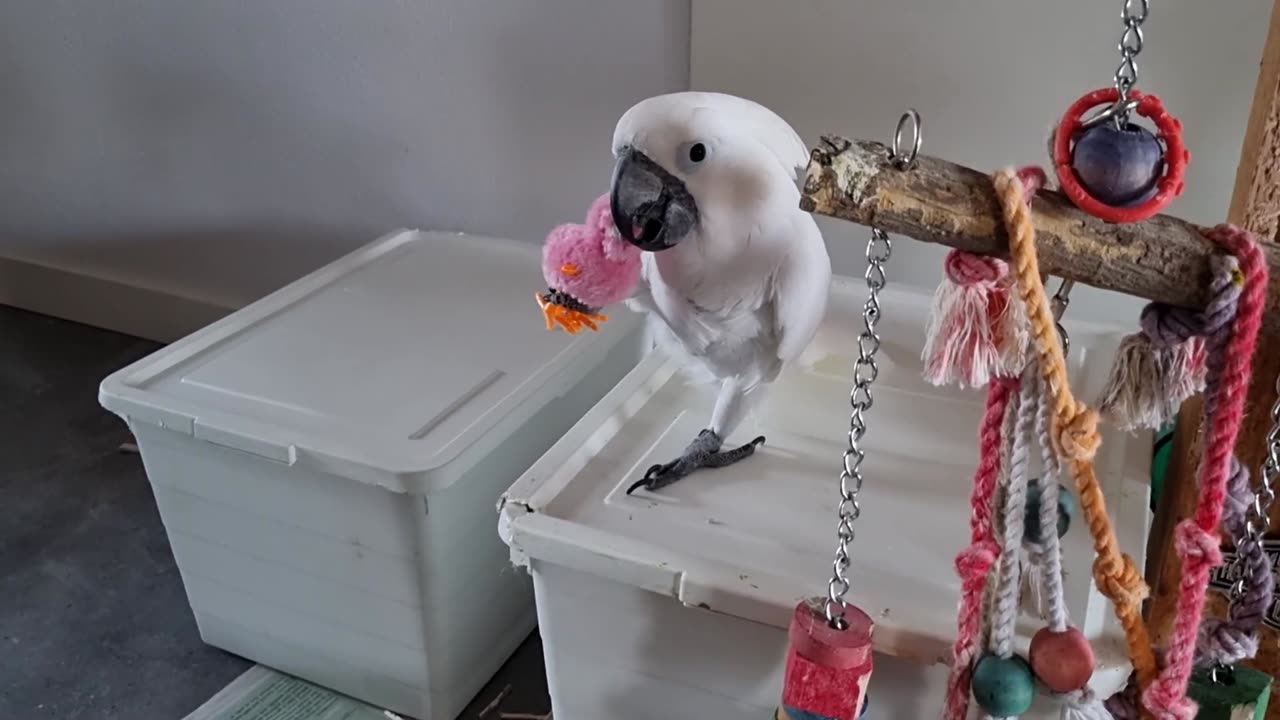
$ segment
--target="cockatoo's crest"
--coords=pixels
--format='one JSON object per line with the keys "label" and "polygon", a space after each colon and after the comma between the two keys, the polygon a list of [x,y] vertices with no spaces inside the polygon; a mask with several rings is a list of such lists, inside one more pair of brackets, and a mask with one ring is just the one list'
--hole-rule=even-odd
{"label": "cockatoo's crest", "polygon": [[625,146],[638,146],[673,173],[679,170],[682,158],[677,157],[680,143],[704,138],[736,143],[754,143],[762,146],[791,179],[797,179],[809,161],[807,147],[791,125],[771,110],[751,100],[722,93],[687,91],[661,95],[644,100],[629,109],[617,123],[613,138],[613,151],[615,155]]}

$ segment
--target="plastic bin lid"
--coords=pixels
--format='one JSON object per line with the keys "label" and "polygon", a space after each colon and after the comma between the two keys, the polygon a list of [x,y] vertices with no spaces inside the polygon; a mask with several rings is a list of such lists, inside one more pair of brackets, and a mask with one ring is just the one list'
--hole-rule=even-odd
{"label": "plastic bin lid", "polygon": [[[674,458],[706,423],[714,403],[715,388],[689,388],[675,368],[656,355],[644,360],[506,493],[498,526],[516,564],[553,563],[670,596],[685,604],[785,629],[799,600],[825,594],[836,547],[838,481],[849,418],[849,392],[865,285],[840,279],[834,287],[828,316],[805,362],[783,372],[756,414],[729,442],[743,443],[758,434],[768,438],[755,456],[728,468],[700,471],[656,493],[624,491],[652,464]],[[984,400],[982,391],[933,388],[920,379],[920,355],[929,296],[890,289],[882,297],[880,371],[867,421],[865,480],[852,555],[850,600],[874,618],[874,644],[879,651],[923,663],[946,662],[954,635],[959,586],[952,562],[968,541],[969,495],[977,459],[976,438]],[[1094,689],[1108,692],[1122,686],[1129,672],[1121,633],[1105,600],[1091,583],[1092,548],[1085,524],[1077,517],[1064,539],[1067,601],[1074,622],[1092,639],[1100,662]],[[1145,552],[1150,436],[1107,432],[1096,463],[1124,549],[1142,563]],[[1103,382],[1121,333],[1070,323],[1072,371],[1081,397],[1093,397]],[[1019,630],[1023,651],[1041,622],[1024,615]]]}
{"label": "plastic bin lid", "polygon": [[639,320],[632,314],[620,311],[596,333],[547,332],[533,297],[543,287],[538,244],[468,235],[404,230],[393,233],[108,377],[99,389],[102,405],[132,422],[147,422],[283,463],[308,465],[401,491],[427,491],[453,481],[471,464],[459,461],[465,450],[474,462],[546,402],[578,382]]}

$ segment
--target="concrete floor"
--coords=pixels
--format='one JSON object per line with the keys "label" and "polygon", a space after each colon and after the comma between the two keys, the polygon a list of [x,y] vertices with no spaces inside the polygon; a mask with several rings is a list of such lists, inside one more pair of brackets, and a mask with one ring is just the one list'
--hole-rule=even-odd
{"label": "concrete floor", "polygon": [[[31,720],[180,720],[246,669],[251,663],[203,644],[199,638],[155,503],[138,456],[118,451],[131,437],[121,421],[98,406],[96,389],[102,377],[158,348],[154,343],[0,306],[0,438],[4,439],[0,463],[0,718]],[[542,713],[549,708],[540,644],[533,636],[461,717],[471,720],[509,684],[512,689],[499,708],[505,712]]]}

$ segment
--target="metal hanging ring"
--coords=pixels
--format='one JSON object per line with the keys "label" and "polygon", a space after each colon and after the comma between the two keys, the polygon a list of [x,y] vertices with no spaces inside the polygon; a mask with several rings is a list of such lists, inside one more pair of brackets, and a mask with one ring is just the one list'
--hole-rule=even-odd
{"label": "metal hanging ring", "polygon": [[[899,170],[909,170],[915,162],[921,146],[922,140],[921,120],[918,112],[914,109],[910,109],[901,115],[896,127],[891,148],[891,159]],[[910,151],[904,155],[902,151],[904,133],[910,128]]]}
{"label": "metal hanging ring", "polygon": [[1110,119],[1121,120],[1137,109],[1140,102],[1138,98],[1119,99],[1113,104],[1082,121],[1080,127],[1080,131],[1086,130],[1102,123]]}

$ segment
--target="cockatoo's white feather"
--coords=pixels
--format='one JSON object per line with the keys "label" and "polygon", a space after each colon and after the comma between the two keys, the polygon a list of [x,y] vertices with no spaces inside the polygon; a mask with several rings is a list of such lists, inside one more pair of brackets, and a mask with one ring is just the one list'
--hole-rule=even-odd
{"label": "cockatoo's white feather", "polygon": [[808,164],[808,150],[802,139],[789,124],[772,111],[751,100],[722,93],[689,91],[656,96],[635,105],[622,116],[615,127],[612,146],[615,155],[623,145],[637,145],[651,148],[672,147],[680,142],[671,130],[680,126],[700,129],[685,135],[725,136],[732,135],[744,141],[758,143],[795,179]]}
{"label": "cockatoo's white feather", "polygon": [[[614,153],[626,148],[638,149],[684,183],[697,202],[699,221],[692,233],[670,249],[644,255],[641,285],[628,304],[648,315],[649,330],[656,345],[685,364],[698,377],[723,383],[710,428],[724,438],[734,430],[759,385],[775,380],[784,364],[797,359],[813,338],[825,312],[832,270],[823,239],[812,215],[800,209],[797,179],[807,160],[806,147],[794,130],[773,112],[749,100],[715,93],[691,92],[660,96],[641,102],[621,117],[614,135]],[[693,142],[707,144],[708,160],[692,168],[679,154]]]}

